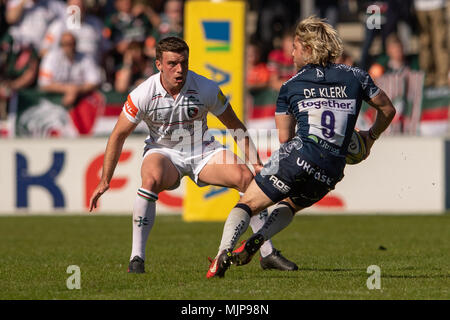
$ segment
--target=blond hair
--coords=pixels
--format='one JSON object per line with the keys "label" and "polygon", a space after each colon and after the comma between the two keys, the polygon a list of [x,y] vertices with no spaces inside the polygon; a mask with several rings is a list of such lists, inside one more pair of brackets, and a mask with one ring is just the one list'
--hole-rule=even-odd
{"label": "blond hair", "polygon": [[295,33],[302,45],[302,46],[311,48],[311,55],[305,59],[307,63],[318,64],[324,66],[330,62],[334,62],[343,52],[343,43],[337,32],[330,24],[326,23],[324,19],[321,19],[314,16],[311,16],[299,22],[296,28]]}

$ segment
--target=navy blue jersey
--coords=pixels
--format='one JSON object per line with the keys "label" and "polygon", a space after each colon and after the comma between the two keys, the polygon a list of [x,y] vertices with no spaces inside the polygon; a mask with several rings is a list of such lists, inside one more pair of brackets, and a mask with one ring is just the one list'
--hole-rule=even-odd
{"label": "navy blue jersey", "polygon": [[297,129],[296,134],[306,143],[314,141],[324,149],[339,157],[345,157],[361,106],[362,100],[369,100],[378,94],[380,90],[374,83],[368,73],[358,68],[340,64],[329,64],[324,67],[318,65],[308,64],[300,69],[296,75],[282,85],[277,101],[276,114],[291,114],[297,122]]}

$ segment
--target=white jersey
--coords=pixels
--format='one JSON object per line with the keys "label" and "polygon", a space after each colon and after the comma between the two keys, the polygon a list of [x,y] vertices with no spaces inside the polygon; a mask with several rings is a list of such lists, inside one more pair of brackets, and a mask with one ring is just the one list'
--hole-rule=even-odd
{"label": "white jersey", "polygon": [[44,86],[55,82],[62,83],[72,83],[78,85],[87,83],[94,84],[100,84],[101,80],[101,72],[99,67],[94,60],[94,59],[81,53],[76,54],[74,61],[70,61],[64,54],[62,50],[58,49],[50,52],[43,59],[40,66],[38,82],[39,86]]}
{"label": "white jersey", "polygon": [[209,136],[204,136],[208,129],[206,120],[208,111],[217,116],[222,114],[228,106],[229,102],[215,82],[188,70],[186,82],[175,100],[162,86],[159,73],[150,77],[129,94],[122,111],[130,121],[137,124],[142,120],[147,124],[150,133],[146,141],[147,145],[152,146],[158,145],[171,148],[184,145],[201,146],[203,140],[210,140]]}
{"label": "white jersey", "polygon": [[49,26],[42,44],[42,50],[53,50],[58,48],[61,36],[67,30],[75,36],[77,45],[76,47],[77,51],[92,56],[96,61],[100,61],[101,54],[107,48],[106,41],[102,36],[103,24],[99,19],[88,14],[81,23],[79,28],[68,29],[65,20],[56,20]]}
{"label": "white jersey", "polygon": [[[41,48],[41,44],[48,26],[55,19],[65,19],[65,6],[63,2],[54,0],[40,0],[38,1],[27,1],[24,6],[24,10],[20,19],[10,27],[9,32],[16,42],[23,44],[32,44],[38,52]],[[7,3],[7,10],[15,9],[23,0],[9,0]]]}

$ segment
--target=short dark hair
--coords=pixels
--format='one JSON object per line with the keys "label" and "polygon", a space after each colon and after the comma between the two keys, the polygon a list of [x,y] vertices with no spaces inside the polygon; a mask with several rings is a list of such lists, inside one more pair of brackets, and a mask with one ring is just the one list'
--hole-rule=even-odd
{"label": "short dark hair", "polygon": [[156,60],[157,60],[161,61],[163,52],[172,52],[181,53],[185,51],[189,54],[189,48],[186,42],[182,39],[178,37],[168,37],[159,41],[156,46]]}

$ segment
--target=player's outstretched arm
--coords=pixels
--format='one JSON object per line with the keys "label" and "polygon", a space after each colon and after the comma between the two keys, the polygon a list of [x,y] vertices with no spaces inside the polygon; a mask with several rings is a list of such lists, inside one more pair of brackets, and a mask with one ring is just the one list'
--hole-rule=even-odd
{"label": "player's outstretched arm", "polygon": [[370,150],[375,141],[388,127],[396,114],[396,110],[391,101],[384,91],[380,90],[380,93],[371,99],[366,102],[377,110],[376,120],[372,126],[368,131],[362,131],[358,132],[365,138],[367,153],[367,157],[370,153]]}
{"label": "player's outstretched arm", "polygon": [[[236,115],[230,104],[229,104],[225,111],[221,115],[217,116],[220,121],[230,130],[234,130],[234,134],[232,135],[238,146],[245,156],[245,162],[252,165],[257,174],[262,168],[262,163],[258,154],[257,149],[250,137],[247,130],[245,126]],[[237,134],[240,129],[242,134]]]}
{"label": "player's outstretched arm", "polygon": [[101,179],[91,198],[90,205],[90,213],[97,207],[97,202],[101,195],[107,191],[119,158],[122,151],[123,145],[126,139],[136,127],[136,125],[128,120],[122,111],[108,141],[105,152]]}

